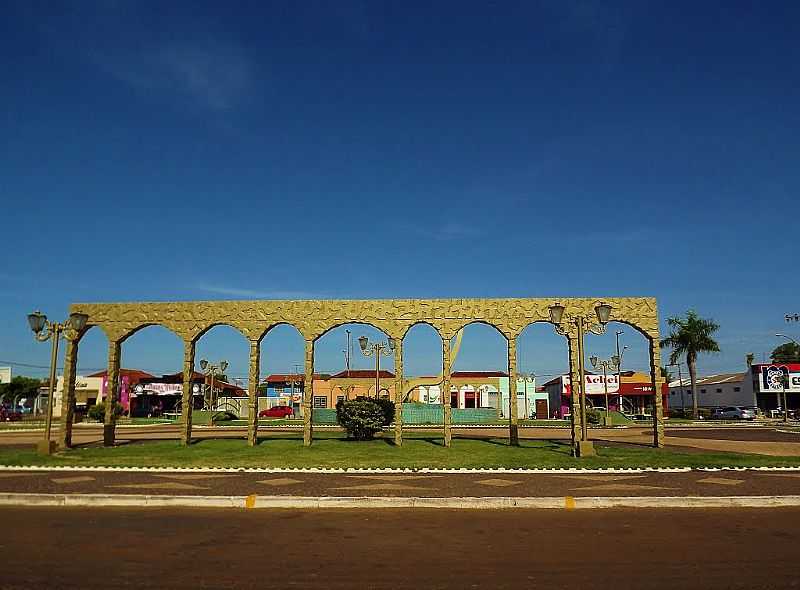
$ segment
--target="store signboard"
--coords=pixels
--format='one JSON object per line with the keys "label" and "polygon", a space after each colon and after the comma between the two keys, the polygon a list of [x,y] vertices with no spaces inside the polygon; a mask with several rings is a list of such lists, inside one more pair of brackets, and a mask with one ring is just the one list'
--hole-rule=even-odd
{"label": "store signboard", "polygon": [[[603,394],[606,392],[603,375],[585,375],[586,391],[587,395]],[[608,393],[617,393],[619,390],[619,382],[617,374],[610,374],[606,376]],[[569,396],[571,389],[571,383],[569,375],[562,376],[562,393]]]}
{"label": "store signboard", "polygon": [[0,367],[0,384],[6,384],[11,382],[12,378],[12,367]]}
{"label": "store signboard", "polygon": [[800,373],[792,367],[784,365],[763,365],[760,372],[759,385],[759,392],[764,393],[780,393],[784,391],[789,392],[800,392]]}

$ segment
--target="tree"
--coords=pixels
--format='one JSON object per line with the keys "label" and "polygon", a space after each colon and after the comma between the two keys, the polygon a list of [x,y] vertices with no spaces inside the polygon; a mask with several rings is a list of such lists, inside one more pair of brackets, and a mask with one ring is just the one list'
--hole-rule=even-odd
{"label": "tree", "polygon": [[774,363],[795,363],[800,362],[800,345],[794,342],[788,342],[781,345],[774,349],[771,354],[771,361]]}
{"label": "tree", "polygon": [[663,366],[661,367],[660,368],[662,377],[668,385],[672,380],[672,376],[667,366]]}
{"label": "tree", "polygon": [[11,405],[17,397],[20,399],[25,398],[29,401],[35,399],[42,384],[41,380],[23,376],[14,376],[10,383],[0,384],[0,399],[2,399],[4,404]]}
{"label": "tree", "polygon": [[683,355],[688,366],[692,393],[693,415],[694,419],[698,419],[698,399],[696,382],[697,378],[697,358],[700,353],[720,352],[719,344],[713,339],[713,335],[719,328],[719,324],[712,320],[699,317],[695,311],[688,310],[685,318],[675,317],[668,318],[667,322],[672,331],[669,336],[661,340],[660,347],[671,347],[670,363],[675,365]]}

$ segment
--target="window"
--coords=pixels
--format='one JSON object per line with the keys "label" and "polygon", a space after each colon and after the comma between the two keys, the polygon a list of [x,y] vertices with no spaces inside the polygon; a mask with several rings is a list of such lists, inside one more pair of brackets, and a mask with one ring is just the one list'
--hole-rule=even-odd
{"label": "window", "polygon": [[741,391],[741,387],[734,387],[734,392],[739,392]]}
{"label": "window", "polygon": [[285,387],[283,386],[275,386],[274,389],[276,393],[282,393],[285,391]]}
{"label": "window", "polygon": [[343,401],[345,400],[345,396],[343,395],[337,395],[337,404],[339,401]]}
{"label": "window", "polygon": [[722,388],[716,388],[716,393],[722,393]]}
{"label": "window", "polygon": [[327,408],[327,397],[323,396],[314,396],[313,401],[313,407],[316,408]]}
{"label": "window", "polygon": [[706,389],[700,389],[700,393],[704,393],[702,394],[706,393]]}

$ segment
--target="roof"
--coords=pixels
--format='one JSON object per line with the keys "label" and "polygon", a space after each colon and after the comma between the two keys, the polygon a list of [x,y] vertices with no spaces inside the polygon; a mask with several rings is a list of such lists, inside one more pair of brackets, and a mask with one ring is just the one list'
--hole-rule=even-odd
{"label": "roof", "polygon": [[451,374],[451,378],[477,378],[500,377],[508,377],[508,373],[500,371],[456,371]]}
{"label": "roof", "polygon": [[[747,374],[743,372],[741,373],[731,373],[711,375],[697,379],[696,384],[700,386],[714,385],[730,383],[736,383],[743,382]],[[691,383],[690,377],[686,377],[681,380],[675,380],[669,383],[669,387],[689,386]]]}
{"label": "roof", "polygon": [[[371,379],[375,379],[376,375],[376,371],[372,370],[354,370],[352,369],[348,371],[342,371],[331,376],[330,378],[336,378],[340,379],[342,378],[363,379],[367,378]],[[395,377],[394,373],[386,370],[380,370],[380,378],[385,379]]]}
{"label": "roof", "polygon": [[[120,376],[128,377],[130,381],[137,382],[146,379],[152,379],[156,377],[146,372],[136,369],[128,369],[122,368],[119,370]],[[87,377],[107,377],[107,369],[99,372],[87,375]]]}
{"label": "roof", "polygon": [[[291,380],[295,382],[304,382],[305,376],[304,374],[270,374],[261,381],[263,383],[287,383]],[[324,380],[330,378],[330,374],[320,373],[314,373],[313,378],[316,379],[322,379]]]}

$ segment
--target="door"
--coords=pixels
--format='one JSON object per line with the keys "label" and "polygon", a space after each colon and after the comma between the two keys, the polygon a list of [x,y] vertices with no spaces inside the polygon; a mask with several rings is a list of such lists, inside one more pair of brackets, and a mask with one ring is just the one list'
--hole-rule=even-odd
{"label": "door", "polygon": [[548,415],[547,400],[541,399],[536,399],[536,419],[547,419]]}

